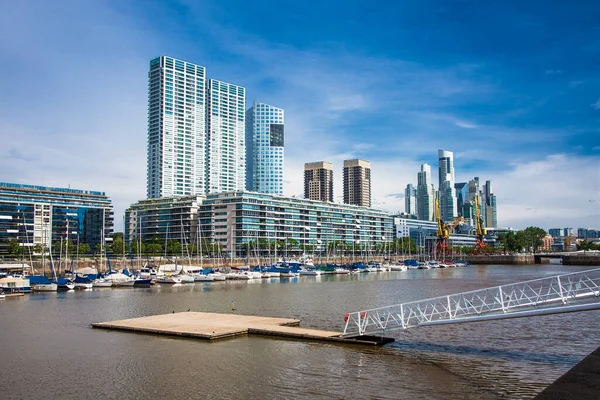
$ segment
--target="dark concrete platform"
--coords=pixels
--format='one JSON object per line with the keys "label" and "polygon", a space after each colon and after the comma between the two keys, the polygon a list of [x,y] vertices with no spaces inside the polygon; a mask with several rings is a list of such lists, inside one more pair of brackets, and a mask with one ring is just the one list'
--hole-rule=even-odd
{"label": "dark concrete platform", "polygon": [[248,334],[252,334],[304,340],[312,340],[367,345],[382,345],[391,342],[395,339],[373,336],[366,336],[350,338],[341,337],[341,332],[312,329],[299,327],[300,321],[295,319],[277,318],[231,314],[224,314],[197,312],[183,312],[106,322],[93,323],[91,327],[98,328],[156,334],[213,340]]}
{"label": "dark concrete platform", "polygon": [[533,400],[579,400],[600,399],[600,348],[598,348],[553,383],[534,398]]}

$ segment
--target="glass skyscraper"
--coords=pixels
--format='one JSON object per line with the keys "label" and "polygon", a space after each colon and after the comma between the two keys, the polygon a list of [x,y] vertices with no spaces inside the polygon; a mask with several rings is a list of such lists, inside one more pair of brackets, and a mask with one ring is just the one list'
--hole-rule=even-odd
{"label": "glass skyscraper", "polygon": [[237,85],[211,79],[209,80],[208,102],[207,161],[207,193],[213,193],[242,190],[245,188],[246,162],[245,127],[245,88]]}
{"label": "glass skyscraper", "polygon": [[246,143],[247,147],[246,162],[246,189],[255,192],[283,195],[284,149],[284,110],[273,106],[255,101],[252,107],[246,111]]}
{"label": "glass skyscraper", "polygon": [[148,78],[148,132],[147,155],[147,198],[167,197],[177,195],[205,194],[206,136],[206,87],[205,68],[197,65],[165,56],[161,56],[151,60]]}
{"label": "glass skyscraper", "polygon": [[417,215],[417,189],[411,184],[407,184],[405,191],[405,213],[411,215]]}
{"label": "glass skyscraper", "polygon": [[439,197],[441,216],[443,221],[452,221],[457,215],[457,209],[455,189],[454,185],[455,181],[453,153],[449,151],[442,150],[438,150],[439,168]]}
{"label": "glass skyscraper", "polygon": [[434,192],[433,185],[431,182],[431,167],[426,163],[421,165],[421,171],[417,175],[418,184],[417,185],[417,215],[420,220],[432,221],[434,217]]}

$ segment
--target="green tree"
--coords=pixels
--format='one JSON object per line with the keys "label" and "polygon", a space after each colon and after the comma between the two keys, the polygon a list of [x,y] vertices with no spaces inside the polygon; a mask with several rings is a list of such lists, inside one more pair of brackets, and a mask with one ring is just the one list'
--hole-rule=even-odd
{"label": "green tree", "polygon": [[110,251],[114,254],[122,254],[124,251],[124,244],[123,235],[119,233],[113,235],[113,240],[111,245],[110,246]]}
{"label": "green tree", "polygon": [[22,246],[20,246],[17,240],[10,240],[9,243],[9,254],[13,256],[17,256],[21,254],[22,254],[23,250]]}
{"label": "green tree", "polygon": [[78,250],[79,254],[89,254],[91,251],[89,244],[85,243],[80,243],[78,246]]}
{"label": "green tree", "polygon": [[177,255],[181,253],[182,247],[181,243],[179,241],[175,240],[171,240],[167,242],[167,252],[172,255]]}
{"label": "green tree", "polygon": [[147,243],[145,247],[145,251],[150,254],[150,255],[155,256],[162,253],[163,249],[162,245],[157,243]]}
{"label": "green tree", "polygon": [[523,231],[523,246],[531,248],[532,252],[535,253],[539,247],[543,245],[543,238],[548,234],[544,229],[537,227],[530,226]]}

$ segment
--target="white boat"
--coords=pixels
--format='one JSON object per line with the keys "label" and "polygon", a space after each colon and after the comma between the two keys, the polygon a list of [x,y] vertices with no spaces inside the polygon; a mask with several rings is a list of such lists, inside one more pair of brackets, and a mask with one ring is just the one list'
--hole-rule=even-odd
{"label": "white boat", "polygon": [[91,282],[84,282],[86,283],[78,282],[80,283],[76,282],[74,284],[76,289],[82,290],[91,289],[93,288],[93,283]]}
{"label": "white boat", "polygon": [[162,284],[181,284],[182,282],[180,277],[178,276],[162,276],[157,279],[156,282]]}
{"label": "white boat", "polygon": [[5,298],[6,296],[4,293],[0,292],[0,300]]}
{"label": "white boat", "polygon": [[337,267],[334,269],[334,273],[337,274],[348,274],[351,272],[345,268]]}
{"label": "white boat", "polygon": [[124,280],[120,280],[116,282],[115,281],[115,286],[120,287],[133,287],[135,283],[135,279],[130,277],[130,279]]}
{"label": "white boat", "polygon": [[365,268],[366,272],[377,272],[377,268],[375,267],[369,267]]}
{"label": "white boat", "polygon": [[197,274],[193,277],[195,282],[211,282],[215,280],[215,277],[210,274]]}
{"label": "white boat", "polygon": [[454,266],[457,267],[465,267],[469,264],[467,262],[459,261],[455,262],[454,261]]}
{"label": "white boat", "polygon": [[299,276],[299,274],[291,271],[287,271],[285,272],[280,272],[280,277],[283,278],[288,278],[295,277]]}
{"label": "white boat", "polygon": [[213,277],[214,281],[225,281],[226,279],[226,275],[220,272],[212,272],[208,275]]}
{"label": "white boat", "polygon": [[35,284],[31,287],[34,292],[56,292],[58,287],[59,286],[55,283],[42,283],[38,284]]}
{"label": "white boat", "polygon": [[113,285],[113,283],[102,278],[99,278],[93,281],[93,288],[101,288],[112,287]]}
{"label": "white boat", "polygon": [[304,276],[319,276],[321,275],[321,271],[312,269],[302,269],[299,271],[299,275]]}
{"label": "white boat", "polygon": [[391,264],[389,267],[391,271],[405,271],[409,268],[407,266],[403,265]]}
{"label": "white boat", "polygon": [[179,274],[178,276],[181,282],[182,283],[187,284],[191,283],[192,285],[195,281],[195,277],[191,275],[187,274]]}

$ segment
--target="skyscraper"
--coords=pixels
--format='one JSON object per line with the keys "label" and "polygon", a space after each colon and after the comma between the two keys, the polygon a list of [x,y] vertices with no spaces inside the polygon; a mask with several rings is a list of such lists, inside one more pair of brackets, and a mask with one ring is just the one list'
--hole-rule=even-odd
{"label": "skyscraper", "polygon": [[283,195],[284,142],[284,110],[262,103],[255,101],[252,107],[246,111],[246,143],[247,147],[246,162],[246,189],[255,192]]}
{"label": "skyscraper", "polygon": [[344,161],[343,179],[344,201],[345,204],[351,204],[366,207],[371,207],[371,175],[370,162],[368,161],[357,159]]}
{"label": "skyscraper", "polygon": [[421,171],[417,175],[417,214],[419,219],[422,220],[432,221],[434,217],[434,190],[433,185],[431,182],[431,167],[427,164],[421,165]]}
{"label": "skyscraper", "polygon": [[411,215],[417,215],[417,189],[411,184],[407,184],[405,191],[405,213]]}
{"label": "skyscraper", "polygon": [[320,161],[319,162],[305,163],[304,170],[304,196],[306,199],[317,200],[325,202],[333,202],[333,168],[332,163]]}
{"label": "skyscraper", "polygon": [[456,206],[457,208],[455,190],[454,186],[455,180],[453,154],[452,152],[443,150],[438,150],[439,168],[439,197],[442,220],[447,221],[453,220],[457,215]]}
{"label": "skyscraper", "polygon": [[208,94],[207,155],[207,192],[212,193],[244,190],[246,183],[245,175],[246,171],[245,120],[245,88],[237,85],[210,79]]}
{"label": "skyscraper", "polygon": [[491,184],[491,180],[487,180],[483,188],[483,200],[485,212],[484,211],[485,219],[485,226],[494,228],[497,227],[497,216],[496,197],[493,193]]}
{"label": "skyscraper", "polygon": [[161,56],[151,60],[148,78],[148,131],[147,154],[147,198],[154,198],[205,193],[206,131],[206,80],[204,67],[165,56]]}

